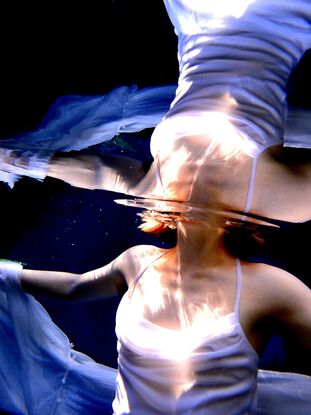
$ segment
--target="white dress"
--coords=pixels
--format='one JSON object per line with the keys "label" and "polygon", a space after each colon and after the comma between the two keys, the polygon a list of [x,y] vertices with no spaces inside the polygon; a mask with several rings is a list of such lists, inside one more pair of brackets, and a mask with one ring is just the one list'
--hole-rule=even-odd
{"label": "white dress", "polygon": [[255,413],[257,406],[256,399],[258,356],[246,338],[239,320],[239,311],[242,277],[240,261],[236,260],[236,275],[231,275],[236,284],[235,306],[232,312],[211,322],[206,314],[200,321],[200,327],[196,325],[189,326],[183,330],[172,330],[153,323],[142,316],[141,309],[137,310],[137,302],[131,302],[135,287],[141,278],[144,278],[145,268],[135,276],[128,291],[122,299],[117,312],[116,331],[118,337],[119,371],[117,379],[117,391],[113,406],[116,415],[124,415],[130,409],[133,415],[139,414],[150,415],[156,414],[195,415],[211,414],[216,415],[238,415]]}

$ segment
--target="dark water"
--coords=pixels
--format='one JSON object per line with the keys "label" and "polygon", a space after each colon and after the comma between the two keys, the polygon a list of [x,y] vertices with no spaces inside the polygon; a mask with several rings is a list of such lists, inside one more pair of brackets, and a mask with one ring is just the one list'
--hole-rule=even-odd
{"label": "dark water", "polygon": [[[57,96],[72,94],[92,95],[106,93],[116,86],[136,84],[141,87],[145,86],[176,83],[177,75],[176,39],[162,3],[155,1],[141,1],[115,0],[80,6],[76,4],[73,9],[47,4],[41,11],[24,5],[17,11],[13,6],[2,15],[7,24],[1,27],[3,44],[0,104],[1,108],[0,136],[6,137],[12,134],[34,129]],[[138,222],[135,210],[114,204],[112,200],[120,195],[107,192],[76,189],[52,179],[48,179],[43,183],[24,178],[10,191],[5,184],[0,184],[0,257],[22,261],[29,267],[37,269],[56,269],[75,272],[81,272],[104,265],[130,246],[141,243],[162,243],[152,237],[148,237],[137,230]],[[38,297],[58,325],[64,330],[77,349],[89,355],[102,363],[115,366],[116,360],[114,325],[114,317],[118,299],[82,304],[67,303]],[[286,225],[283,230],[275,235],[263,254],[253,260],[263,260],[289,270],[306,282],[310,281],[308,241],[304,243],[302,236],[310,237],[310,223],[299,226]],[[311,374],[311,369],[306,364],[307,358],[298,345],[282,335],[275,337],[263,357],[262,363],[264,367],[282,370],[294,370]],[[311,106],[310,55],[308,53],[294,75],[288,88],[289,100],[292,104],[307,107]],[[125,135],[104,149],[108,152],[125,152],[148,157],[148,132],[140,135],[134,142]]]}
{"label": "dark water", "polygon": [[[118,86],[136,84],[140,87],[157,84],[175,83],[177,78],[176,40],[161,2],[125,1],[104,1],[87,5],[59,6],[49,1],[42,10],[30,5],[8,6],[2,15],[4,23],[1,27],[2,48],[0,85],[1,137],[34,129],[57,97],[70,94],[92,95],[103,94]],[[111,199],[119,195],[107,192],[78,190],[56,180],[48,179],[43,183],[25,178],[10,191],[5,184],[0,183],[0,257],[19,260],[36,269],[55,269],[82,272],[105,264],[130,246],[145,241],[146,237],[137,231],[136,212],[114,204]],[[99,303],[76,305],[39,298],[54,320],[67,334],[78,350],[83,351],[103,363],[115,365],[114,317],[117,300],[109,300]],[[117,152],[122,150],[142,153],[149,146],[144,137],[135,147],[116,145],[106,150]]]}

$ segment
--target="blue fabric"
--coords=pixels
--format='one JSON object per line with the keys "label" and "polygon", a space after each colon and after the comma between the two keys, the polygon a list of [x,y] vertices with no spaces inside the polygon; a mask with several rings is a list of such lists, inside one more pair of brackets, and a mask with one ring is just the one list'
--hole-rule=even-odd
{"label": "blue fabric", "polygon": [[258,381],[257,388],[258,402],[256,415],[310,415],[311,411],[311,377],[294,373],[287,373],[272,371],[259,370],[258,375]]}
{"label": "blue fabric", "polygon": [[130,86],[121,86],[116,88],[104,95],[90,96],[71,95],[60,97],[50,108],[47,114],[36,130],[30,132],[17,135],[11,138],[1,139],[1,146],[14,149],[64,151],[80,150],[109,140],[119,133],[130,132],[135,132],[156,126],[167,111],[175,95],[176,85],[170,85],[151,87],[140,89],[134,85]]}
{"label": "blue fabric", "polygon": [[[52,105],[47,114],[37,129],[28,133],[18,134],[13,137],[1,139],[1,147],[42,155],[50,154],[56,151],[77,151],[110,140],[119,133],[136,132],[148,128],[153,128],[160,122],[174,97],[176,86],[168,85],[138,89],[135,85],[130,87],[126,86],[121,86],[104,95],[96,96],[88,96],[70,95],[61,97]],[[0,170],[0,180],[13,187],[15,182],[21,178],[19,174]]]}
{"label": "blue fabric", "polygon": [[112,414],[111,403],[114,398],[116,370],[94,362],[92,359],[74,350],[65,334],[54,324],[45,310],[34,298],[21,290],[18,280],[10,274],[4,275],[0,273],[0,333],[1,337],[0,348],[0,410],[16,415],[75,415],[80,414],[87,415]]}

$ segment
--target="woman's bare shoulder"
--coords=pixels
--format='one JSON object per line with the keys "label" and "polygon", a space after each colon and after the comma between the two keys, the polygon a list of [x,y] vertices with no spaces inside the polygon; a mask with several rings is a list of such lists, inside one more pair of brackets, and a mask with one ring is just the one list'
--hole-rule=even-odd
{"label": "woman's bare shoulder", "polygon": [[248,278],[253,279],[260,279],[264,281],[272,280],[272,276],[274,281],[280,282],[281,281],[286,281],[298,282],[302,283],[295,275],[286,270],[275,265],[264,263],[251,262],[247,262],[241,261],[243,272]]}
{"label": "woman's bare shoulder", "polygon": [[115,265],[124,275],[128,281],[132,279],[143,267],[145,267],[157,258],[169,250],[165,249],[152,245],[138,245],[131,247],[122,253],[115,261]]}
{"label": "woman's bare shoulder", "polygon": [[144,257],[148,257],[160,255],[165,252],[169,250],[167,249],[161,248],[154,245],[142,244],[140,245],[136,245],[126,250],[122,255],[129,256],[134,256],[142,258]]}
{"label": "woman's bare shoulder", "polygon": [[272,311],[272,309],[279,310],[289,305],[289,303],[294,303],[308,300],[309,302],[311,299],[311,292],[310,288],[294,275],[283,269],[272,265],[261,263],[242,263],[242,271],[244,275],[243,282],[244,288],[250,293],[251,291],[258,300],[262,301],[262,305],[264,305]]}

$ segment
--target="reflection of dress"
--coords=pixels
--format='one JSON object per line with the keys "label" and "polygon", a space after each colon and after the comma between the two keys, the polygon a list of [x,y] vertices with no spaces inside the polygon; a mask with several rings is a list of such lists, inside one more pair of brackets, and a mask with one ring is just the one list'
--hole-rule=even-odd
{"label": "reflection of dress", "polygon": [[[11,138],[4,138],[0,140],[1,147],[5,147],[23,151],[33,150],[33,152],[40,151],[47,152],[80,150],[111,140],[114,136],[124,133],[132,133],[134,138],[134,133],[149,128],[156,127],[169,109],[170,103],[174,99],[176,88],[175,84],[158,87],[148,87],[140,90],[135,86],[129,87],[125,86],[117,88],[102,96],[65,96],[57,100],[50,108],[45,118],[37,129],[26,134],[17,135]],[[311,110],[295,108],[288,108],[283,141],[284,146],[311,148]],[[9,183],[13,186],[14,181],[18,179],[18,175],[2,172],[0,162],[0,180]]]}
{"label": "reflection of dress", "polygon": [[[230,142],[234,136],[240,149],[254,156],[269,145],[282,143],[285,112],[285,87],[291,72],[306,49],[311,47],[311,7],[308,0],[287,1],[279,0],[242,0],[238,2],[229,0],[209,1],[164,0],[179,39],[180,76],[176,96],[165,118],[157,127],[151,141],[151,151],[154,157],[160,152],[164,153],[166,143],[175,137],[210,132],[221,141],[225,139],[225,127],[229,123]],[[35,132],[1,141],[3,147],[44,152],[79,150],[109,140],[115,135],[122,132],[132,132],[156,126],[167,111],[174,95],[174,86],[139,89],[121,87],[104,96],[87,97],[75,96],[63,97],[54,104],[47,117]],[[290,114],[285,141],[287,145],[310,148],[310,113],[297,111]],[[11,173],[6,173],[0,163],[0,180],[7,182],[12,186],[18,177]]]}
{"label": "reflection of dress", "polygon": [[[136,132],[157,125],[167,110],[173,98],[176,87],[168,85],[159,87],[145,88],[140,90],[135,86],[130,87],[122,86],[102,96],[79,96],[75,95],[61,97],[52,105],[47,114],[37,129],[31,132],[17,135],[11,138],[1,139],[1,147],[24,151],[29,151],[45,155],[57,151],[65,151],[80,150],[110,140],[119,133]],[[11,187],[18,178],[18,174],[6,173],[0,163],[0,180],[9,183]]]}
{"label": "reflection of dress", "polygon": [[[93,360],[82,354],[73,350],[66,335],[55,325],[41,305],[31,296],[24,293],[12,272],[7,273],[0,269],[0,331],[1,335],[0,348],[0,411],[16,415],[100,415],[111,414],[111,406],[115,391],[116,371],[100,364],[96,364]],[[257,415],[307,415],[311,406],[311,378],[303,375],[266,371],[260,370],[258,374],[258,410]]]}
{"label": "reflection of dress", "polygon": [[[174,138],[190,135],[207,133],[218,141],[225,141],[227,132],[229,141],[245,152],[253,156],[264,150],[267,146],[282,143],[285,114],[285,87],[291,73],[306,49],[311,47],[311,8],[309,0],[273,0],[208,1],[164,0],[165,4],[178,36],[178,51],[180,66],[180,75],[175,98],[171,104],[174,86],[147,88],[139,91],[135,88],[121,87],[104,96],[92,97],[71,96],[62,98],[54,104],[47,117],[35,132],[3,141],[1,146],[46,152],[79,150],[110,139],[118,133],[138,131],[145,128],[157,126],[151,140],[151,152],[154,157],[165,152],[167,145]],[[288,126],[290,133],[286,134],[286,142],[296,146],[310,147],[309,133],[299,131],[309,114],[291,117]],[[0,179],[12,185],[17,177],[4,171],[0,163]],[[170,105],[164,121],[159,122]]]}
{"label": "reflection of dress", "polygon": [[230,125],[228,141],[235,138],[240,149],[251,155],[256,155],[268,146],[282,142],[285,105],[285,87],[291,73],[295,66],[306,50],[311,47],[311,6],[308,0],[289,1],[277,0],[208,1],[164,0],[167,10],[178,36],[178,50],[180,73],[176,96],[164,120],[156,129],[151,140],[151,150],[153,155],[166,151],[163,136],[167,143],[169,139],[205,133],[221,141],[226,139],[226,125]]}

